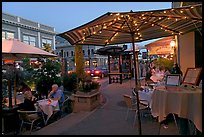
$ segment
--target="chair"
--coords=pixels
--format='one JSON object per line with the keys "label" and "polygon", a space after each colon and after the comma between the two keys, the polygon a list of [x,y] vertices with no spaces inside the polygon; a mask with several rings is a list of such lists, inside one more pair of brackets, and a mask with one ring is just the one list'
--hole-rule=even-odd
{"label": "chair", "polygon": [[[63,103],[62,104],[61,109],[62,113],[66,111],[64,110],[68,107],[66,106],[69,99],[70,99],[68,95],[65,95],[65,99]],[[62,118],[62,115],[61,116]]]}
{"label": "chair", "polygon": [[[127,121],[128,117],[129,111],[134,111],[135,113],[133,125],[134,127],[135,123],[138,109],[137,111],[137,104],[133,98],[132,97],[132,96],[124,94],[123,97],[125,101],[127,106],[127,110],[126,119]],[[144,110],[148,108],[148,105],[143,104],[139,103],[139,110]]]}
{"label": "chair", "polygon": [[38,114],[37,115],[38,111],[27,111],[19,110],[17,111],[19,115],[19,119],[21,120],[20,133],[21,133],[23,125],[26,124],[31,125],[30,130],[30,135],[33,128],[34,123],[36,123],[36,121],[37,121],[42,118],[43,118],[44,121],[44,118],[43,113],[41,118]]}

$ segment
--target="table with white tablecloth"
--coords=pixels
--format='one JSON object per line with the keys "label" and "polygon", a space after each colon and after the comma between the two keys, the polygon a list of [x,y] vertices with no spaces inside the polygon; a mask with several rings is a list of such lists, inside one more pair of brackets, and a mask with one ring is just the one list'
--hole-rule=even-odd
{"label": "table with white tablecloth", "polygon": [[178,115],[178,117],[185,118],[186,118],[192,121],[195,125],[198,130],[202,132],[202,90],[198,88],[193,90],[188,89],[181,87],[170,87],[166,89],[155,90],[152,95],[151,110],[151,112],[154,117],[158,117],[159,122],[164,121],[168,114],[173,113]]}
{"label": "table with white tablecloth", "polygon": [[36,102],[38,103],[41,110],[47,115],[47,118],[45,122],[46,125],[48,121],[51,116],[52,116],[55,111],[59,111],[59,104],[57,100],[52,100],[51,98],[49,103],[48,99],[42,99],[44,100],[40,100]]}

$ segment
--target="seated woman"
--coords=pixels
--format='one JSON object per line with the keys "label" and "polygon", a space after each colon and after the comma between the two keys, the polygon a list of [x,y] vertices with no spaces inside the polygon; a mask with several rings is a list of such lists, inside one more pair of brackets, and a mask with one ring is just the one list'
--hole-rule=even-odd
{"label": "seated woman", "polygon": [[36,109],[34,103],[36,102],[32,100],[32,93],[28,90],[29,91],[25,91],[24,96],[24,102],[21,104],[19,104],[20,109],[27,111],[35,111]]}

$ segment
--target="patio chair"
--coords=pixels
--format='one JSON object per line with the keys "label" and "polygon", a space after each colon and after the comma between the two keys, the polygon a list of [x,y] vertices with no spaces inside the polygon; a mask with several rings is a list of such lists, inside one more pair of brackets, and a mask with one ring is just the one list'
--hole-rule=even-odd
{"label": "patio chair", "polygon": [[19,115],[19,119],[21,120],[20,133],[21,133],[23,125],[25,124],[30,125],[30,129],[29,133],[31,134],[31,132],[33,128],[34,123],[38,124],[40,123],[40,119],[43,118],[44,121],[44,117],[42,113],[42,117],[37,114],[38,113],[40,112],[38,111],[27,111],[19,110],[17,111]]}
{"label": "patio chair", "polygon": [[64,111],[65,113],[66,109],[67,107],[68,109],[68,104],[67,103],[69,100],[70,99],[68,95],[65,95],[65,99],[63,103],[62,102],[61,112],[62,110],[61,118]]}
{"label": "patio chair", "polygon": [[[126,121],[128,119],[129,111],[131,111],[135,112],[133,126],[135,125],[137,113],[138,112],[137,107],[137,105],[134,101],[132,97],[132,96],[124,94],[123,96],[125,103],[126,101],[127,108]],[[144,110],[148,108],[150,106],[143,104],[139,103],[139,108],[140,110]]]}

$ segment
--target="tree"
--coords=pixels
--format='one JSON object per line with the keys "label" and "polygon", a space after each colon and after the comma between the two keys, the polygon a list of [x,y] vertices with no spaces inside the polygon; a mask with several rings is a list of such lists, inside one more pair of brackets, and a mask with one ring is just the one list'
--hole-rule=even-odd
{"label": "tree", "polygon": [[43,48],[42,49],[46,51],[54,54],[54,50],[53,52],[51,45],[46,43],[43,43]]}
{"label": "tree", "polygon": [[36,82],[36,88],[38,92],[42,95],[46,95],[47,97],[48,93],[48,92],[51,88],[52,84],[59,84],[57,85],[61,86],[61,78],[59,74],[60,74],[60,70],[61,66],[60,62],[56,60],[47,59],[43,64],[42,68],[37,70],[37,73],[35,74]]}

